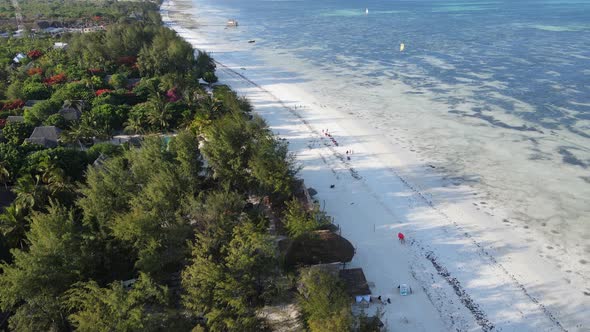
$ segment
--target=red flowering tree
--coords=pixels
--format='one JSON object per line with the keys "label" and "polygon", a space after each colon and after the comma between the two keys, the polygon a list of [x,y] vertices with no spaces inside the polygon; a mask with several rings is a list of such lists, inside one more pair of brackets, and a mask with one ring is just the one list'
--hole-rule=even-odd
{"label": "red flowering tree", "polygon": [[178,92],[177,88],[171,88],[173,89],[169,89],[166,94],[166,99],[167,97],[168,102],[175,102],[179,100],[181,98]]}
{"label": "red flowering tree", "polygon": [[42,56],[44,54],[39,50],[32,50],[27,53],[27,57],[31,58],[32,59],[36,59]]}
{"label": "red flowering tree", "polygon": [[0,128],[4,128],[6,124],[7,120],[5,119],[0,119]]}
{"label": "red flowering tree", "polygon": [[24,107],[25,104],[24,101],[20,100],[21,99],[16,99],[16,100],[9,102],[3,105],[2,110],[7,111],[5,110],[9,110],[18,109]]}
{"label": "red flowering tree", "polygon": [[50,85],[60,84],[66,82],[67,79],[65,74],[64,73],[60,73],[45,79],[43,81],[45,84]]}
{"label": "red flowering tree", "polygon": [[99,96],[103,94],[112,92],[112,90],[108,89],[100,89],[95,92],[96,96]]}
{"label": "red flowering tree", "polygon": [[38,74],[41,75],[43,74],[43,70],[40,68],[36,67],[34,68],[30,68],[27,72],[29,76],[33,76]]}

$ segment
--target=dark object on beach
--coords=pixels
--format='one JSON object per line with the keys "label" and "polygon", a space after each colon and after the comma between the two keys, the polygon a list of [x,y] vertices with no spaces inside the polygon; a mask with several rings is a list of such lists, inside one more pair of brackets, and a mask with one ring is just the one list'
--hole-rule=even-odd
{"label": "dark object on beach", "polygon": [[328,230],[318,230],[292,240],[285,252],[285,261],[286,265],[292,267],[304,265],[308,265],[350,262],[354,255],[354,248],[350,242],[343,237],[335,233]]}
{"label": "dark object on beach", "polygon": [[382,301],[382,299],[381,294],[379,297],[378,295],[378,300],[381,301]]}
{"label": "dark object on beach", "polygon": [[347,160],[351,160],[349,156],[347,156]]}
{"label": "dark object on beach", "polygon": [[391,303],[390,298],[388,298],[387,301],[390,305]]}
{"label": "dark object on beach", "polygon": [[333,184],[329,186],[331,187],[329,188],[333,188],[332,189],[336,186]]}
{"label": "dark object on beach", "polygon": [[248,43],[255,43],[255,40],[249,40]]}
{"label": "dark object on beach", "polygon": [[427,165],[432,168],[437,168],[433,165]]}
{"label": "dark object on beach", "polygon": [[312,187],[308,187],[310,188],[307,188],[309,195],[313,197],[314,196],[318,193],[317,190],[316,190]]}

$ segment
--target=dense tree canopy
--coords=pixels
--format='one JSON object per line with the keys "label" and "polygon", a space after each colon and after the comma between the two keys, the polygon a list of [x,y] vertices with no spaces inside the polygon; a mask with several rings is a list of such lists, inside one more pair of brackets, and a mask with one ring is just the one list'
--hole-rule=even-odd
{"label": "dense tree canopy", "polygon": [[[226,86],[202,84],[217,82],[215,61],[203,50],[196,56],[190,44],[160,23],[156,4],[142,2],[82,1],[64,0],[70,7],[45,0],[20,0],[24,17],[61,18],[65,24],[78,24],[74,21],[107,25],[106,31],[50,37],[0,39],[0,100],[0,184],[15,196],[13,203],[0,209],[0,312],[10,312],[9,329],[17,331],[177,331],[264,331],[264,320],[257,316],[257,310],[277,294],[280,287],[285,293],[293,290],[280,268],[275,239],[269,233],[269,200],[279,212],[286,208],[288,236],[298,236],[316,228],[321,216],[315,211],[304,211],[303,207],[291,202],[296,170],[286,142],[276,138],[261,118],[252,115],[252,105]],[[305,286],[320,293],[319,298],[304,296],[301,300],[311,329],[341,331],[351,324],[338,288],[329,288],[330,279],[320,278],[316,286],[306,277]],[[25,142],[37,125],[57,126],[61,131],[56,148]],[[6,122],[7,116],[24,115],[24,122]],[[18,64],[11,60],[17,52],[28,55]],[[68,43],[67,50],[52,46],[57,40]],[[328,306],[313,313],[317,304]],[[139,134],[131,139],[123,133]],[[335,291],[326,296],[324,288]]]}

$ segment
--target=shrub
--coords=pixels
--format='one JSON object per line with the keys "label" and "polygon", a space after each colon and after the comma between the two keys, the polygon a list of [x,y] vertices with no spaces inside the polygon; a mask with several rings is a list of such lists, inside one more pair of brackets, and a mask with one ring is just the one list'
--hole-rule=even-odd
{"label": "shrub", "polygon": [[33,82],[33,83],[24,84],[23,89],[24,98],[28,100],[41,100],[49,98],[51,94],[47,86],[41,83],[37,83]]}

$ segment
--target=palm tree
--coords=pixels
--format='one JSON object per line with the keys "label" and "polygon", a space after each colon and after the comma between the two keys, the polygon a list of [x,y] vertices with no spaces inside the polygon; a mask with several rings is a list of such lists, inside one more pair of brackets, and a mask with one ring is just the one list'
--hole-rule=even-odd
{"label": "palm tree", "polygon": [[19,210],[16,204],[12,204],[3,210],[5,211],[0,216],[0,232],[5,238],[10,248],[14,248],[19,247],[23,249],[25,242],[25,235],[28,229],[28,223],[21,210]]}
{"label": "palm tree", "polygon": [[152,93],[148,99],[147,103],[150,109],[148,116],[148,120],[151,125],[158,127],[163,130],[166,130],[170,125],[170,120],[172,119],[171,108],[171,104],[167,102],[166,98],[158,91]]}
{"label": "palm tree", "polygon": [[201,101],[200,104],[200,112],[203,113],[210,115],[214,118],[218,118],[222,115],[223,111],[223,103],[217,99],[209,96],[208,97]]}
{"label": "palm tree", "polygon": [[84,111],[88,106],[86,102],[83,100],[65,100],[62,107],[65,109],[74,109],[79,111],[80,112]]}
{"label": "palm tree", "polygon": [[145,121],[140,114],[130,113],[124,129],[126,133],[143,134],[144,132],[144,128],[146,125]]}
{"label": "palm tree", "polygon": [[5,164],[5,162],[0,162],[0,183],[1,181],[4,185],[6,190],[8,189],[7,184],[10,180],[10,173]]}
{"label": "palm tree", "polygon": [[30,210],[38,206],[43,204],[46,196],[45,193],[44,188],[39,184],[40,180],[40,176],[36,176],[35,178],[29,174],[28,174],[18,179],[16,184],[13,188],[13,192],[16,194],[16,198],[14,202],[16,208],[19,212],[25,210]]}
{"label": "palm tree", "polygon": [[51,194],[54,195],[64,192],[69,192],[74,191],[70,180],[65,173],[65,171],[56,164],[54,160],[45,160],[39,164],[38,170],[41,174],[41,178],[42,182],[46,184]]}
{"label": "palm tree", "polygon": [[61,134],[61,137],[64,142],[68,144],[77,144],[77,142],[94,137],[95,135],[94,130],[90,124],[85,121],[79,122],[71,126],[69,130]]}

